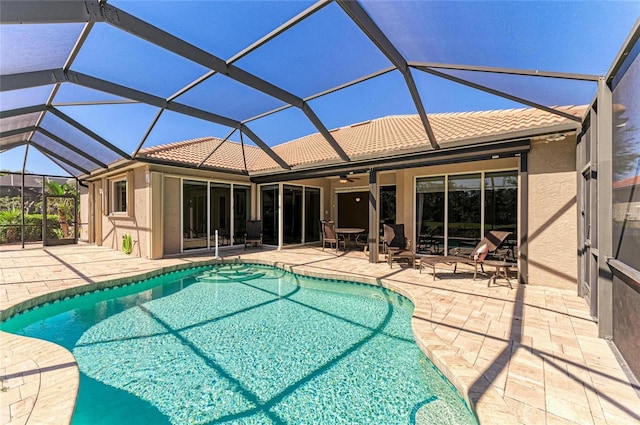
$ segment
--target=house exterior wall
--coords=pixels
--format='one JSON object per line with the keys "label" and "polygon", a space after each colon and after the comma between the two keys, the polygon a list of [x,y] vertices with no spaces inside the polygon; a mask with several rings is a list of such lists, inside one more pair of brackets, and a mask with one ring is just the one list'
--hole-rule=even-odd
{"label": "house exterior wall", "polygon": [[[577,282],[577,258],[576,189],[575,135],[562,141],[553,143],[533,142],[529,156],[529,198],[528,225],[529,257],[528,276],[530,284],[561,286],[575,286]],[[404,223],[406,229],[411,229],[409,237],[415,244],[415,183],[415,178],[425,176],[518,168],[518,158],[503,158],[489,161],[481,161],[401,170],[397,171],[397,209],[398,223]]]}
{"label": "house exterior wall", "polygon": [[574,135],[562,141],[549,143],[533,141],[528,157],[529,173],[529,235],[529,283],[544,285],[577,285],[577,207],[576,154],[576,140]]}
{"label": "house exterior wall", "polygon": [[[575,137],[569,137],[563,141],[550,143],[533,141],[528,157],[529,171],[528,215],[529,267],[529,283],[545,285],[575,285],[577,280],[577,259],[575,253],[577,248],[575,154]],[[134,242],[133,255],[155,258],[180,252],[182,233],[180,225],[181,206],[180,202],[181,178],[202,179],[249,184],[247,177],[194,170],[187,175],[183,170],[142,164],[126,172],[132,189],[130,200],[131,211],[125,216],[109,213],[109,195],[98,195],[101,189],[106,193],[115,174],[94,182],[92,207],[95,212],[96,222],[93,229],[97,244],[121,250],[123,234],[130,233]],[[513,157],[490,160],[414,168],[378,174],[378,186],[396,184],[397,223],[404,223],[409,239],[415,239],[415,181],[417,177],[501,170],[518,168],[519,158]],[[287,184],[321,187],[323,196],[321,217],[330,220],[337,220],[337,191],[369,191],[368,174],[356,175],[358,180],[344,184],[333,178],[322,178],[292,181]],[[257,186],[251,183],[253,208],[257,212],[256,198]]]}
{"label": "house exterior wall", "polygon": [[182,233],[180,225],[181,203],[180,204],[181,182],[179,178],[165,176],[163,180],[163,194],[162,211],[163,233],[163,255],[179,253],[181,248],[181,241]]}
{"label": "house exterior wall", "polygon": [[[148,246],[150,235],[149,221],[148,194],[149,188],[147,181],[148,168],[144,165],[102,179],[98,184],[98,190],[94,200],[97,224],[95,235],[95,243],[116,250],[122,250],[122,239],[124,234],[130,234],[133,242],[133,255],[144,257],[148,257]],[[127,178],[127,214],[116,214],[110,211],[111,199],[110,188],[112,179]],[[98,192],[102,188],[102,195]]]}
{"label": "house exterior wall", "polygon": [[89,196],[89,192],[90,188],[80,186],[79,191],[79,202],[78,207],[79,209],[78,214],[80,221],[78,225],[78,236],[79,240],[83,241],[87,241],[89,237],[89,225],[90,213]]}

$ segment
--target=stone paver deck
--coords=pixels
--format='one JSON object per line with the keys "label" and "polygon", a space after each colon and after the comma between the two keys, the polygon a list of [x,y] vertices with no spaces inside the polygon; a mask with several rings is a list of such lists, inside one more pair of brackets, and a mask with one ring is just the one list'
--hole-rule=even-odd
{"label": "stone paver deck", "polygon": [[[388,287],[410,298],[416,304],[412,321],[416,342],[468,401],[482,424],[640,424],[640,399],[606,341],[597,337],[597,329],[583,300],[576,296],[575,288],[562,288],[549,281],[549,286],[486,286],[486,279],[472,281],[470,273],[447,274],[446,267],[438,270],[438,280],[432,281],[432,274],[396,265],[391,270],[386,263],[370,264],[361,252],[336,252],[312,247],[278,250],[221,251],[225,260],[257,261],[276,265],[302,274],[351,279]],[[59,297],[135,280],[159,273],[160,269],[175,269],[212,261],[211,254],[195,254],[153,261],[129,256],[106,248],[83,244],[75,246],[35,248],[4,247],[0,249],[0,317],[4,318],[31,306]],[[1,381],[0,424],[69,423],[74,408],[79,376],[74,358],[67,350],[50,343],[0,332],[0,375]]]}

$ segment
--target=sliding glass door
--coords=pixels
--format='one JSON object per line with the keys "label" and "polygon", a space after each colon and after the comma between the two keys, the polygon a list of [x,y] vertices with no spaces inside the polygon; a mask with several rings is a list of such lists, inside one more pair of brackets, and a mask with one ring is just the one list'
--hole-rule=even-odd
{"label": "sliding glass door", "polygon": [[445,220],[445,176],[439,176],[437,177],[427,177],[417,179],[416,186],[416,242],[417,240],[416,249],[418,253],[439,254],[444,254]]}
{"label": "sliding glass door", "polygon": [[278,245],[279,235],[279,185],[269,185],[267,186],[262,186],[260,190],[261,198],[261,215],[263,230],[263,243],[265,244]]}
{"label": "sliding glass door", "polygon": [[207,216],[207,182],[184,180],[182,188],[183,194],[182,222],[183,232],[183,249],[186,250],[203,248],[207,248],[207,237],[208,233]]}
{"label": "sliding glass door", "polygon": [[320,231],[319,226],[320,218],[321,200],[320,189],[316,188],[305,188],[305,243],[320,241]]}
{"label": "sliding glass door", "polygon": [[468,175],[449,176],[448,181],[448,227],[447,241],[448,250],[468,248],[474,249],[481,237],[481,174],[470,174]]}
{"label": "sliding glass door", "polygon": [[484,225],[485,233],[491,230],[500,230],[512,232],[509,239],[517,240],[517,173],[513,171],[503,172],[485,173],[485,202]]}
{"label": "sliding glass door", "polygon": [[284,210],[283,221],[283,244],[298,244],[302,243],[303,203],[303,188],[298,186],[283,185],[283,206]]}
{"label": "sliding glass door", "polygon": [[[215,248],[215,236],[217,230],[218,238],[218,246],[226,246],[241,243],[250,209],[251,190],[249,186],[215,182],[187,180],[182,181],[182,250]],[[232,192],[234,197],[232,206]]]}
{"label": "sliding glass door", "polygon": [[246,230],[246,223],[250,217],[251,195],[251,190],[249,186],[234,185],[233,189],[234,209],[234,236],[233,234],[234,244],[239,244],[244,242],[244,234]]}
{"label": "sliding glass door", "polygon": [[215,231],[218,231],[218,246],[231,245],[231,187],[229,184],[215,183],[210,183],[210,235],[211,245],[215,246]]}

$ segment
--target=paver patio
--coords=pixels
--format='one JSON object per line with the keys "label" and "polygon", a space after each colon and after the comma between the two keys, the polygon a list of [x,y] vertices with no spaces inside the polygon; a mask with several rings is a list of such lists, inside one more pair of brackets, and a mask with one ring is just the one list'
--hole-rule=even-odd
{"label": "paver patio", "polygon": [[[550,282],[548,286],[487,286],[486,279],[471,280],[472,273],[446,273],[446,265],[438,273],[438,280],[433,281],[431,274],[395,265],[391,270],[386,263],[370,264],[361,252],[336,252],[313,247],[279,250],[226,250],[220,253],[226,261],[239,259],[275,264],[302,274],[351,279],[385,286],[410,298],[416,304],[412,322],[417,343],[473,406],[481,424],[640,424],[640,389],[629,381],[606,341],[597,337],[597,327],[589,315],[587,306],[573,288],[561,287]],[[120,279],[121,283],[142,275],[149,276],[164,268],[175,269],[213,260],[211,254],[193,254],[153,261],[130,256],[103,247],[81,244],[76,246],[37,248],[3,247],[0,251],[0,308],[3,317],[50,298],[60,290],[69,295],[88,288],[95,289]],[[67,423],[72,415],[78,383],[78,371],[72,356],[67,350],[47,342],[19,337],[0,332],[0,375],[2,382],[0,420],[2,424],[49,423]]]}

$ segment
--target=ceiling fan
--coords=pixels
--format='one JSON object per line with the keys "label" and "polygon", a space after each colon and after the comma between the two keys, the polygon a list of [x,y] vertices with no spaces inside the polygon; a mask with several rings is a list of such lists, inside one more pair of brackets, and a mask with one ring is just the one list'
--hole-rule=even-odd
{"label": "ceiling fan", "polygon": [[352,182],[361,179],[356,177],[351,177],[343,174],[344,175],[340,175],[339,180],[339,182],[345,184],[343,183]]}

